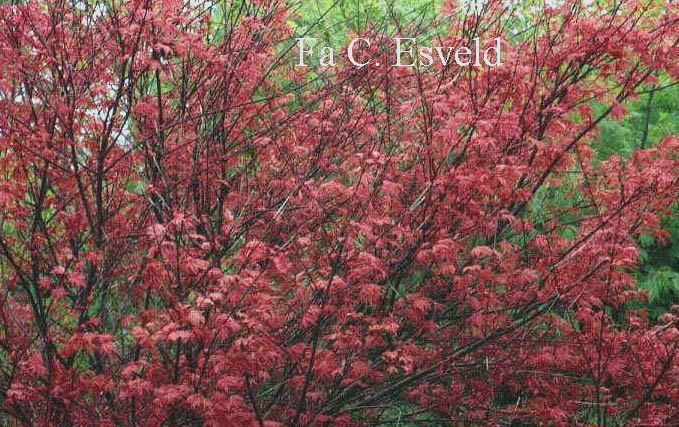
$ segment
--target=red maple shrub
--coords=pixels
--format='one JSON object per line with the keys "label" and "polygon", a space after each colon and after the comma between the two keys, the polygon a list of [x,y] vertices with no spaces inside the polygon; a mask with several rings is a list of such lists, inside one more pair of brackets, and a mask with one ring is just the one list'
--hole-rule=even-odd
{"label": "red maple shrub", "polygon": [[292,35],[282,3],[263,0],[235,2],[216,24],[207,3],[140,0],[93,3],[44,0],[0,7],[0,318],[0,409],[6,422],[33,425],[228,425],[239,426],[372,425],[426,419],[432,424],[597,425],[679,423],[679,334],[676,315],[666,314],[658,325],[648,320],[630,269],[637,263],[636,237],[643,232],[663,238],[659,217],[678,195],[679,137],[622,157],[595,162],[592,147],[598,123],[610,115],[625,115],[623,103],[662,73],[679,78],[679,19],[677,4],[627,0],[591,5],[569,0],[557,8],[540,8],[524,36],[510,38],[512,12],[503,1],[487,1],[480,12],[450,19],[445,45],[466,45],[474,38],[504,37],[502,67],[425,70],[384,66],[340,66],[332,70],[292,67],[295,54],[281,48]]}

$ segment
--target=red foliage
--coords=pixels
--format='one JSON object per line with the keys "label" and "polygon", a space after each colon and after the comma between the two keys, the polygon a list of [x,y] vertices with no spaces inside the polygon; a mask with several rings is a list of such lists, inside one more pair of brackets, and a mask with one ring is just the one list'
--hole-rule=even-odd
{"label": "red foliage", "polygon": [[[503,67],[426,72],[390,67],[342,67],[320,77],[291,66],[295,55],[281,55],[278,42],[292,37],[281,2],[248,1],[217,34],[205,9],[177,1],[125,0],[79,8],[58,0],[45,0],[24,6],[0,5],[0,219],[3,231],[0,237],[0,408],[5,416],[29,425],[371,425],[397,416],[405,422],[423,411],[450,422],[582,424],[615,420],[661,424],[677,422],[679,402],[679,335],[674,314],[650,325],[643,311],[626,310],[626,303],[645,298],[627,269],[638,261],[634,238],[641,232],[661,234],[658,216],[677,196],[678,138],[668,138],[658,146],[595,164],[590,146],[598,123],[610,114],[624,115],[621,105],[660,70],[679,78],[679,18],[676,4],[651,7],[646,1],[624,0],[615,9],[609,1],[588,11],[575,0],[537,14],[533,37],[506,45]],[[466,45],[474,36],[510,38],[504,1],[488,1],[482,15],[451,20],[446,45]],[[570,188],[571,201],[546,207],[550,215],[540,224],[531,223],[531,204],[546,188]],[[594,98],[606,106],[599,116],[589,105]],[[577,229],[574,238],[563,238],[566,227]]]}

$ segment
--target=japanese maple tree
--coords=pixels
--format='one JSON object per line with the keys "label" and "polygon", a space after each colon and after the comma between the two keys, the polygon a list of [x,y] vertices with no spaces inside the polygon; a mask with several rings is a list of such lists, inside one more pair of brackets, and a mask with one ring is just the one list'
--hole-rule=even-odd
{"label": "japanese maple tree", "polygon": [[397,21],[365,30],[374,43],[360,54],[380,60],[381,66],[296,67],[290,18],[296,8],[278,1],[43,0],[0,5],[0,411],[4,425],[184,425],[247,426],[386,425],[428,420],[430,425],[477,423],[488,425],[666,425],[679,422],[679,314],[666,313],[655,322],[643,308],[647,294],[635,285],[639,235],[667,237],[660,220],[679,195],[679,137],[669,137],[625,155],[596,160],[593,147],[601,121],[626,115],[625,101],[648,89],[661,75],[673,83],[679,78],[679,6],[655,0],[569,1],[549,5],[488,0],[475,9],[446,2],[437,19],[441,46],[469,46],[474,38],[503,40],[502,67],[390,67],[392,37],[411,37],[423,28]]}

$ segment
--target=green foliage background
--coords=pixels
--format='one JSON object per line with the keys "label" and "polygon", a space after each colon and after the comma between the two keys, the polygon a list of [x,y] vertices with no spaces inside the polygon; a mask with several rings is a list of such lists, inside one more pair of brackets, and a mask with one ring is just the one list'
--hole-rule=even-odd
{"label": "green foliage background", "polygon": [[[601,124],[596,145],[597,155],[602,159],[615,154],[626,157],[636,149],[653,147],[666,136],[679,134],[679,86],[669,84],[661,77],[658,85],[650,86],[640,98],[626,105],[629,113],[621,122],[609,118]],[[651,236],[641,234],[638,245],[641,249],[641,264],[635,272],[640,287],[649,291],[649,313],[656,317],[667,311],[672,304],[679,304],[679,202],[670,208],[672,214],[663,219],[663,227],[669,234],[669,238],[663,242],[658,241]]]}

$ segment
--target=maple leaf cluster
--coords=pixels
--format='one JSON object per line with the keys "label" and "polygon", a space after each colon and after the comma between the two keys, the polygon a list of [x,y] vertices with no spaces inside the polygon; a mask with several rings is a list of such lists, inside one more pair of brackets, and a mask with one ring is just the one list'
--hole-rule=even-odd
{"label": "maple leaf cluster", "polygon": [[[679,137],[668,137],[652,147],[598,161],[594,155],[597,125],[608,117],[625,115],[624,103],[662,74],[679,79],[679,9],[675,3],[640,0],[582,3],[576,0],[538,10],[521,36],[512,35],[512,12],[503,1],[487,0],[482,11],[460,15],[455,2],[445,4],[445,46],[465,46],[476,37],[503,40],[503,67],[438,70],[340,66],[331,70],[294,68],[295,54],[282,48],[294,38],[283,2],[260,0],[221,3],[145,0],[74,2],[43,0],[0,5],[0,412],[3,418],[27,425],[361,426],[426,419],[438,426],[459,423],[547,425],[667,424],[679,422],[679,313],[671,312],[652,322],[643,306],[647,295],[637,287],[632,271],[638,261],[637,237],[642,233],[665,239],[660,219],[679,194]],[[387,55],[374,29],[371,56]],[[536,202],[543,204],[540,219],[533,213]]]}

